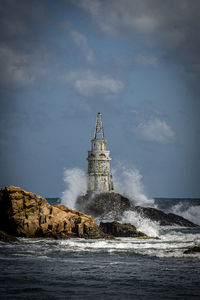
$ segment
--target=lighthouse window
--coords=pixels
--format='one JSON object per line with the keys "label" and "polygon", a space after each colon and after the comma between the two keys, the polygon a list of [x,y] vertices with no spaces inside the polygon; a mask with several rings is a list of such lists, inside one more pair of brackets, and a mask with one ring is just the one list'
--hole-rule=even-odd
{"label": "lighthouse window", "polygon": [[105,154],[101,153],[100,156],[102,157],[106,157]]}

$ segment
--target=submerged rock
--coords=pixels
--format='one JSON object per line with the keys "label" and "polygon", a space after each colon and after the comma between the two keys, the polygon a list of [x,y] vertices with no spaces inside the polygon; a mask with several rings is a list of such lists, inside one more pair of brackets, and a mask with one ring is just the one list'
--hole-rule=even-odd
{"label": "submerged rock", "polygon": [[30,192],[23,190],[18,187],[10,186],[0,189],[0,229],[11,235],[25,237],[44,237],[65,238],[70,237],[93,238],[101,238],[105,236],[91,216],[69,208],[63,205],[58,205],[52,206],[42,197]]}
{"label": "submerged rock", "polygon": [[182,253],[187,254],[199,253],[200,251],[200,246],[194,246],[189,248]]}
{"label": "submerged rock", "polygon": [[136,227],[130,224],[120,224],[119,222],[115,221],[111,222],[107,222],[105,223],[101,222],[100,225],[101,230],[105,233],[116,237],[147,237],[145,233],[136,230]]}

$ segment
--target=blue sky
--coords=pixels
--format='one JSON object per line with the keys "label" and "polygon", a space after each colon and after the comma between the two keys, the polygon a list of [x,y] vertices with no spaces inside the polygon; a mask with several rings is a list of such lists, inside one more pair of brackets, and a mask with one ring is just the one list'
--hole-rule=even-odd
{"label": "blue sky", "polygon": [[137,168],[142,175],[146,193],[151,196],[176,197],[200,197],[200,140],[199,101],[200,89],[199,85],[200,61],[200,5],[199,1],[123,0],[102,1],[98,0],[65,1],[37,0],[3,0],[0,4],[1,35],[0,42],[0,153],[0,163],[1,167],[0,182],[1,187],[12,184],[45,196],[60,196],[65,187],[63,180],[63,171],[67,168],[79,167],[87,171],[86,159],[94,129],[96,114],[100,111],[103,116],[105,136],[108,141],[108,147],[111,151],[113,169],[119,162],[126,166]]}

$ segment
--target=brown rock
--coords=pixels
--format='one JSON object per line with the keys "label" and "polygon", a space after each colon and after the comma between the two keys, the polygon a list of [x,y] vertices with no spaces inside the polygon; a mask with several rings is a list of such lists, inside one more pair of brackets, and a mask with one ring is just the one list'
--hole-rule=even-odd
{"label": "brown rock", "polygon": [[86,214],[82,213],[77,210],[70,209],[67,207],[63,205],[57,205],[53,206],[56,207],[63,211],[67,213],[70,220],[73,224],[78,237],[91,238],[100,238],[105,237],[105,236],[101,230],[99,230],[99,227],[93,219],[92,217]]}
{"label": "brown rock", "polygon": [[58,238],[69,237],[98,238],[102,238],[106,236],[100,229],[92,217],[75,210],[70,209],[63,205],[56,205],[52,207],[47,201],[47,200],[33,193],[26,192],[18,187],[8,186],[0,190],[0,230],[3,230],[10,234],[15,236],[32,237],[54,237]]}
{"label": "brown rock", "polygon": [[102,222],[101,221],[100,226],[101,230],[105,233],[117,237],[148,237],[143,233],[141,232],[136,230],[136,227],[130,224],[120,224],[119,222],[115,221],[111,222],[104,223]]}

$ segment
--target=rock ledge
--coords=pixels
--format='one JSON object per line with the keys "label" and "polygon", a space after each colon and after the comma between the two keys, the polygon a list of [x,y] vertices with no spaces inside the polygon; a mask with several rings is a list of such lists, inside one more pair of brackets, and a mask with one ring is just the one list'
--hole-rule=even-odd
{"label": "rock ledge", "polygon": [[40,237],[69,238],[71,237],[90,238],[103,238],[107,235],[103,233],[91,216],[69,208],[63,205],[58,205],[52,206],[42,197],[30,192],[23,190],[18,187],[10,186],[0,189],[0,229],[10,235],[20,237],[29,237],[27,238]]}
{"label": "rock ledge", "polygon": [[115,221],[111,222],[107,222],[105,223],[101,222],[100,225],[101,230],[105,233],[116,237],[141,237],[148,238],[144,233],[136,230],[136,227],[130,224],[120,224],[119,222]]}

